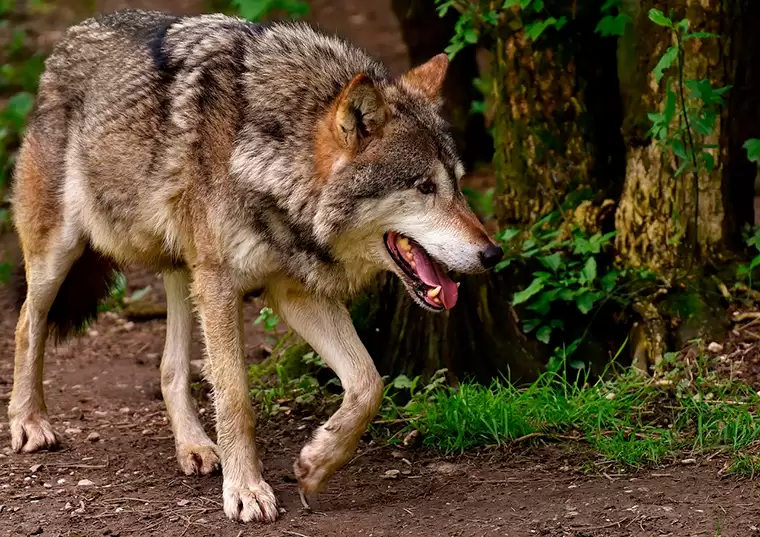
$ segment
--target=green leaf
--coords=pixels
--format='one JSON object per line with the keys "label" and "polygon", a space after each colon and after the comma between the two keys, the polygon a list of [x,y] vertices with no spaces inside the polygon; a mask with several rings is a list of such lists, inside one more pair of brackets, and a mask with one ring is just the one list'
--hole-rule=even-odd
{"label": "green leaf", "polygon": [[552,329],[550,326],[544,325],[538,330],[536,334],[536,338],[544,344],[548,344],[550,340]]}
{"label": "green leaf", "polygon": [[698,39],[715,38],[719,38],[721,35],[707,32],[692,32],[694,33],[686,34],[681,40]]}
{"label": "green leaf", "polygon": [[402,374],[398,376],[393,380],[392,385],[395,388],[400,390],[404,389],[408,389],[412,388],[413,384],[411,380],[407,376]]}
{"label": "green leaf", "polygon": [[612,10],[612,8],[617,8],[621,0],[606,0],[606,2],[602,5],[601,10],[602,12],[606,12]]}
{"label": "green leaf", "polygon": [[674,177],[679,177],[688,169],[690,169],[691,165],[691,160],[687,159],[688,160],[683,160],[682,162],[674,174]]}
{"label": "green leaf", "polygon": [[613,36],[624,36],[626,27],[632,22],[631,17],[623,12],[616,15],[607,15],[602,18],[596,26],[595,31],[604,37]]}
{"label": "green leaf", "polygon": [[615,287],[618,279],[620,275],[619,271],[615,270],[611,270],[600,278],[600,285],[603,290],[608,293],[612,291]]}
{"label": "green leaf", "polygon": [[670,87],[668,87],[663,117],[663,122],[665,125],[669,125],[674,117],[675,116],[677,95]]}
{"label": "green leaf", "polygon": [[560,252],[555,252],[555,253],[545,257],[539,258],[539,260],[543,266],[556,273],[557,269],[561,266],[562,260]]}
{"label": "green leaf", "polygon": [[676,59],[678,54],[678,50],[679,50],[677,46],[671,46],[662,56],[653,70],[657,82],[659,83],[664,76],[664,72],[672,66]]}
{"label": "green leaf", "polygon": [[556,298],[559,300],[568,301],[573,301],[577,293],[576,290],[564,288],[565,289],[560,289],[559,293],[558,293]]}
{"label": "green leaf", "polygon": [[458,42],[453,42],[444,49],[444,51],[449,57],[449,59],[453,59],[456,55],[459,52],[465,48],[465,44],[462,42],[456,41]]}
{"label": "green leaf", "polygon": [[708,173],[712,173],[714,169],[715,165],[715,159],[711,153],[703,151],[700,155],[705,165],[705,167]]}
{"label": "green leaf", "polygon": [[684,18],[676,24],[676,28],[682,31],[683,32],[687,32],[689,28],[690,24],[690,23],[689,19],[685,18]]}
{"label": "green leaf", "polygon": [[676,139],[672,141],[671,147],[675,155],[682,159],[686,159],[689,158],[687,154],[686,150],[683,144],[680,140]]}
{"label": "green leaf", "polygon": [[499,272],[509,267],[513,260],[514,259],[510,257],[503,260],[498,263],[494,268],[494,272]]}
{"label": "green leaf", "polygon": [[672,20],[664,15],[662,11],[653,8],[648,11],[648,16],[651,21],[660,26],[672,28],[674,27]]}
{"label": "green leaf", "polygon": [[701,114],[691,114],[689,117],[691,125],[695,132],[703,136],[707,136],[712,134],[717,118],[717,114],[708,110],[703,110]]}
{"label": "green leaf", "polygon": [[19,92],[12,96],[8,101],[5,109],[2,113],[2,120],[11,124],[17,132],[21,132],[24,128],[27,117],[33,107],[34,101],[33,95],[27,92]]}
{"label": "green leaf", "polygon": [[572,368],[577,370],[581,370],[585,368],[587,366],[586,365],[583,361],[579,360],[571,360],[568,365]]}
{"label": "green leaf", "polygon": [[760,139],[756,138],[750,138],[743,144],[743,148],[747,151],[747,156],[750,161],[760,163]]}
{"label": "green leaf", "polygon": [[541,292],[526,308],[535,312],[541,316],[547,316],[550,310],[552,302],[556,299],[560,291],[557,289],[553,289]]}
{"label": "green leaf", "polygon": [[528,319],[523,322],[523,333],[529,333],[541,324],[541,319],[537,318]]}
{"label": "green leaf", "polygon": [[499,242],[506,243],[510,242],[521,233],[519,229],[511,228],[507,228],[496,235],[496,238]]}
{"label": "green leaf", "polygon": [[533,8],[535,12],[539,12],[543,10],[545,6],[544,5],[544,0],[533,0]]}
{"label": "green leaf", "polygon": [[454,6],[455,3],[454,0],[442,1],[436,0],[436,3],[439,4],[437,7],[439,17],[442,18],[447,14],[449,9]]}
{"label": "green leaf", "polygon": [[542,35],[545,30],[551,26],[553,26],[557,29],[561,29],[566,23],[566,18],[562,17],[559,19],[555,19],[554,17],[550,17],[544,20],[537,20],[525,25],[525,33],[527,38],[533,41],[535,41]]}
{"label": "green leaf", "polygon": [[595,257],[590,257],[586,262],[585,266],[581,272],[582,277],[586,282],[590,283],[596,280],[597,274],[597,265]]}
{"label": "green leaf", "polygon": [[590,292],[586,292],[576,297],[576,305],[581,313],[586,314],[591,311],[593,307],[596,300],[594,293]]}
{"label": "green leaf", "polygon": [[544,280],[540,278],[535,278],[527,288],[521,291],[515,293],[513,298],[512,305],[515,306],[523,303],[542,290],[545,284]]}
{"label": "green leaf", "polygon": [[478,35],[476,31],[472,28],[470,28],[465,31],[463,36],[466,43],[473,44],[477,43],[478,41]]}

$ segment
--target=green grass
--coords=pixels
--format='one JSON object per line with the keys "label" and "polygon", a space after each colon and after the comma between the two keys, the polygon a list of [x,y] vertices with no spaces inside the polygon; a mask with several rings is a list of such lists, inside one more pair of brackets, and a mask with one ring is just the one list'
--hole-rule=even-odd
{"label": "green grass", "polygon": [[518,388],[507,382],[494,382],[488,386],[465,382],[456,389],[440,386],[412,395],[410,401],[401,408],[387,401],[383,411],[384,420],[400,420],[422,433],[424,445],[452,454],[486,446],[498,446],[536,438],[583,442],[604,459],[627,468],[641,468],[720,450],[737,457],[735,472],[747,473],[759,464],[755,457],[745,461],[739,458],[760,439],[760,417],[756,412],[760,398],[745,386],[734,384],[721,384],[713,378],[658,382],[635,373],[583,386],[570,384],[559,374],[547,373],[528,388]]}

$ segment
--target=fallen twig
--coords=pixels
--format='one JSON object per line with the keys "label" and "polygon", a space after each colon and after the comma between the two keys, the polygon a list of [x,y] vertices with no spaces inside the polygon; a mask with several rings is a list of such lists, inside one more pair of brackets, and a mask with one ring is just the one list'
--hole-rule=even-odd
{"label": "fallen twig", "polygon": [[740,322],[749,319],[760,319],[760,312],[737,312],[733,315],[732,322]]}
{"label": "fallen twig", "polygon": [[107,457],[105,464],[98,465],[76,464],[61,464],[55,466],[59,468],[76,469],[104,469],[109,467],[110,462]]}

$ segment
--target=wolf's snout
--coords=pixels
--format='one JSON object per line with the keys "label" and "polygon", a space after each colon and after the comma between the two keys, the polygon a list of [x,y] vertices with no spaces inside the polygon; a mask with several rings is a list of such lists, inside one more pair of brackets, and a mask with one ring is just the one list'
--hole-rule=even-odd
{"label": "wolf's snout", "polygon": [[501,260],[503,256],[503,252],[502,248],[494,244],[489,244],[485,249],[479,252],[479,256],[482,264],[486,269],[491,269]]}

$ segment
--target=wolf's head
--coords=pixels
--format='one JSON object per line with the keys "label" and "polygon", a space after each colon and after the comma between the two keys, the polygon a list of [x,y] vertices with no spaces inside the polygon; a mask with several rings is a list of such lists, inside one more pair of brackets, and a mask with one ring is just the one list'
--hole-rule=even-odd
{"label": "wolf's head", "polygon": [[[491,268],[502,258],[502,251],[491,239],[466,202],[458,184],[464,172],[446,124],[439,114],[440,91],[448,65],[448,58],[442,54],[389,83],[372,81],[365,73],[355,76],[344,88],[318,126],[315,150],[319,180],[324,182],[320,221],[335,228],[321,230],[327,235],[337,236],[333,246],[341,260],[348,263],[355,258],[370,262],[378,268],[390,270],[399,276],[414,299],[425,308],[437,311],[453,307],[458,297],[458,285],[450,279],[448,272],[476,273]],[[347,215],[342,219],[335,218],[336,214]]]}

